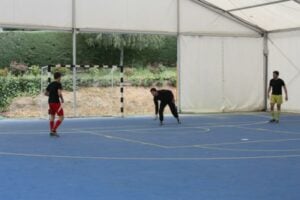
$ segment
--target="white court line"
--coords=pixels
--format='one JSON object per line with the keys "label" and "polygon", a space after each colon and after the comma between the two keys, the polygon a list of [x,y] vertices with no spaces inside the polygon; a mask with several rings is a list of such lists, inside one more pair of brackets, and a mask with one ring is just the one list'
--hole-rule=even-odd
{"label": "white court line", "polygon": [[60,155],[38,154],[21,153],[5,152],[0,152],[0,156],[8,156],[29,157],[50,158],[72,159],[78,159],[99,160],[130,160],[135,161],[133,160],[144,161],[186,161],[213,160],[239,160],[260,159],[275,159],[292,158],[296,158],[300,157],[300,154],[289,155],[267,156],[252,156],[230,157],[113,157],[91,156],[74,156],[64,155],[66,156]]}
{"label": "white court line", "polygon": [[[10,132],[0,133],[0,135],[46,135],[48,134],[49,136],[49,131],[41,131],[33,132],[35,131],[28,132],[30,131],[26,132],[21,132],[17,131],[15,132]],[[68,131],[70,132],[66,131],[62,131],[64,132],[59,132],[59,134],[82,134],[78,132],[74,132]]]}
{"label": "white court line", "polygon": [[[119,130],[117,131],[122,132],[136,132],[147,131],[160,130],[164,131],[167,130],[171,130],[176,129],[174,130],[183,129],[200,129],[204,130],[199,132],[203,133],[211,131],[210,130],[209,128],[196,126],[197,127],[172,127],[174,128],[169,127],[165,128],[166,127],[155,128],[151,128],[135,129]],[[162,134],[162,132],[158,132],[156,133]]]}
{"label": "white court line", "polygon": [[163,131],[167,130],[171,130],[176,129],[174,130],[183,129],[201,129],[205,130],[202,132],[209,132],[210,130],[210,128],[227,127],[247,126],[248,125],[266,124],[268,122],[264,121],[257,121],[253,122],[247,122],[235,124],[228,124],[212,123],[208,123],[204,125],[201,124],[200,126],[183,126],[179,125],[175,127],[167,127],[163,126],[157,127],[136,128],[128,129],[116,129],[119,127],[115,127],[111,130],[107,129],[103,130],[100,129],[102,128],[94,128],[78,129],[74,129],[74,128],[71,130],[82,131],[87,131],[94,130],[98,132],[105,132],[109,131],[122,132],[141,131],[146,131],[159,130]]}
{"label": "white court line", "polygon": [[230,148],[216,147],[212,147],[202,146],[204,147],[200,147],[204,149],[214,150],[227,151],[244,152],[295,152],[300,151],[300,149],[268,149],[270,150],[266,149],[238,149]]}
{"label": "white court line", "polygon": [[[207,144],[199,144],[189,145],[173,146],[169,146],[152,143],[136,140],[125,138],[104,134],[91,132],[92,131],[83,131],[79,129],[72,129],[77,131],[79,132],[71,132],[74,133],[79,133],[77,134],[84,133],[89,133],[89,134],[101,136],[106,138],[120,140],[128,142],[141,144],[144,145],[148,145],[163,148],[209,148],[206,146],[216,146],[234,144],[254,143],[263,142],[279,142],[279,140],[269,140],[251,141],[235,143],[227,143]],[[241,123],[233,125],[231,124],[221,125],[218,123],[209,123],[210,125],[214,124],[214,126],[208,126],[212,128],[217,127],[230,127],[243,128],[247,128],[242,126],[261,124],[264,124],[268,122],[264,122],[258,121],[260,122],[246,123]],[[199,126],[195,127],[179,127],[180,128],[187,129],[185,128],[205,129],[203,130],[208,131],[211,129],[202,126]],[[153,128],[151,129],[145,128],[147,129],[137,129],[121,130],[124,131],[136,131],[149,130],[153,130]],[[160,128],[155,128],[161,130],[166,130],[166,128],[164,127],[158,127]],[[249,151],[251,150],[246,150],[241,149],[237,150],[235,151]],[[178,127],[168,127],[168,129],[172,129],[176,128],[177,129]],[[225,150],[225,148],[218,148],[221,150]],[[282,151],[280,150],[270,150],[273,151]],[[62,134],[66,133],[68,132],[62,132]],[[258,151],[265,151],[263,150],[257,150]],[[294,150],[287,150],[290,151],[296,151]],[[233,150],[228,148],[227,148],[229,150]],[[254,149],[250,151],[255,151]]]}
{"label": "white court line", "polygon": [[[239,125],[258,123],[262,122],[261,121],[247,122],[234,121],[230,122],[221,122],[220,123],[216,122],[199,123],[193,124],[189,124],[185,125],[184,123],[179,125],[175,124],[171,124],[177,126],[171,126],[165,125],[161,127],[158,123],[157,126],[153,127],[153,124],[148,124],[147,126],[141,125],[143,126],[131,125],[117,126],[119,125],[102,127],[101,126],[97,127],[84,128],[81,130],[98,130],[100,129],[104,131],[111,130],[115,131],[120,129],[121,130],[125,130],[123,129],[126,128],[136,128],[143,129],[143,128],[147,129],[151,129],[155,128],[160,129],[160,128],[165,130],[170,129],[179,128],[177,127],[183,128],[187,127],[191,128],[195,128],[199,127],[203,128],[207,126],[214,125],[212,126],[218,125],[222,126],[226,126],[229,124],[230,126]],[[22,131],[45,131],[45,129],[37,129],[33,130],[27,129],[28,130],[20,129],[14,129],[13,132]],[[70,131],[74,129],[72,128],[63,128],[63,130],[68,131]],[[0,131],[6,131],[8,132],[12,130],[3,129]],[[126,130],[133,130],[131,129],[125,129]]]}
{"label": "white court line", "polygon": [[261,131],[275,133],[290,134],[296,135],[300,135],[300,132],[286,131],[279,130],[275,130],[260,128],[254,128],[239,126],[234,127],[237,128],[250,130]]}
{"label": "white court line", "polygon": [[[102,127],[96,128],[97,127],[80,129],[76,128],[78,129],[75,130],[85,132],[89,130],[94,130],[98,132],[116,131],[123,132],[144,131],[160,130],[164,131],[168,130],[195,129],[202,129],[204,130],[200,132],[209,132],[210,130],[210,126],[211,128],[224,127],[234,127],[244,125],[249,125],[262,124],[266,122],[264,122],[258,121],[260,122],[250,122],[252,123],[245,122],[241,123],[233,122],[227,122],[229,123],[234,123],[232,124],[209,123],[205,123],[203,127],[202,123],[200,126],[181,126],[181,125],[170,127],[163,126],[161,127],[153,127],[145,126],[145,128],[135,128],[137,126],[131,126],[134,128],[129,129],[122,129],[125,127],[117,127],[119,126],[112,127],[106,128],[108,127],[100,128]],[[21,133],[20,134],[18,130],[13,130],[13,132],[9,132],[1,133],[0,134],[6,134],[13,133],[22,135],[23,134],[27,134],[26,131],[36,132],[39,132],[46,133],[44,128],[43,130],[25,130],[25,131],[26,132]],[[76,129],[72,128],[64,128],[62,132],[60,133],[68,133]],[[19,131],[24,131],[23,129]],[[160,133],[162,132],[158,132],[156,133]],[[233,124],[236,123],[238,124]]]}
{"label": "white court line", "polygon": [[[30,132],[26,133],[22,132],[24,133],[18,132],[6,132],[4,133],[0,133],[0,135],[44,135],[47,133],[45,132],[36,132],[38,133]],[[50,133],[48,132],[47,132],[48,134]]]}
{"label": "white court line", "polygon": [[230,145],[248,144],[255,143],[275,143],[279,142],[294,141],[299,141],[300,139],[300,138],[295,138],[293,139],[282,139],[264,140],[255,140],[251,141],[235,142],[218,143],[202,144],[187,145],[175,146],[169,146],[169,148],[204,148],[217,146]]}
{"label": "white court line", "polygon": [[207,149],[216,150],[238,151],[242,151],[265,152],[285,152],[296,151],[300,151],[300,149],[283,149],[285,150],[275,149],[266,150],[258,149],[238,149],[228,148],[218,147],[216,146],[225,145],[236,145],[240,144],[259,143],[272,143],[290,141],[296,141],[300,140],[300,138],[290,139],[284,139],[264,140],[249,141],[237,142],[220,143],[206,144],[201,144],[187,145],[177,146],[163,145],[136,140],[125,138],[104,134],[85,131],[85,133],[87,133],[103,137],[110,139],[119,140],[132,143],[137,143],[139,144],[153,146],[168,149],[197,148]]}
{"label": "white court line", "polygon": [[[105,131],[106,132],[111,130],[112,131],[128,132],[133,131],[137,131],[158,130],[163,130],[161,131],[167,130],[171,130],[176,129],[174,130],[181,129],[201,129],[205,130],[201,132],[206,132],[210,131],[210,127],[234,127],[240,125],[252,125],[256,124],[265,123],[260,121],[258,122],[249,123],[247,122],[240,123],[234,122],[225,122],[228,123],[238,123],[236,124],[230,124],[210,123],[204,123],[204,124],[200,126],[192,126],[194,125],[186,126],[182,126],[180,125],[171,127],[167,127],[165,126],[152,128],[148,126],[143,126],[146,128],[135,128],[138,126],[127,126],[103,127],[98,127],[86,128],[82,129],[76,128],[76,132],[77,131],[82,131],[95,130],[99,132]],[[0,133],[0,135],[3,134],[8,134],[12,133],[19,134],[30,134],[28,133],[24,133],[29,131],[34,132],[49,133],[49,131],[45,131],[45,129],[39,129],[41,130],[36,129],[38,130],[15,130],[8,132]],[[64,133],[73,133],[70,131],[75,130],[74,128],[65,128],[61,131],[62,135]],[[134,127],[131,129],[122,129],[125,127]],[[18,131],[26,131],[22,133]],[[31,133],[34,134],[38,134],[36,133]],[[206,126],[202,126],[204,125],[208,125]]]}
{"label": "white court line", "polygon": [[[114,136],[109,135],[105,134],[92,132],[86,131],[83,132],[86,133],[93,135],[104,137],[108,139],[117,140],[119,140],[131,143],[135,143],[145,145],[158,147],[163,148],[169,148],[166,146],[153,143],[144,142],[142,141],[136,140],[125,138]],[[77,131],[76,129],[73,130]]]}

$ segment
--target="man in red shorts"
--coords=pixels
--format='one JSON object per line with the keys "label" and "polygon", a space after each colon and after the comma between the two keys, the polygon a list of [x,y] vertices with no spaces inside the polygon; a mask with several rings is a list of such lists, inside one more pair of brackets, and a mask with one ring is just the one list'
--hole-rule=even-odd
{"label": "man in red shorts", "polygon": [[[55,80],[49,84],[46,90],[45,95],[49,97],[48,100],[49,105],[50,123],[50,136],[60,137],[57,133],[57,129],[60,125],[62,122],[64,118],[64,112],[62,106],[64,102],[63,96],[62,94],[61,73],[57,72],[54,73],[54,78]],[[58,119],[55,123],[55,118],[56,114],[58,117]]]}

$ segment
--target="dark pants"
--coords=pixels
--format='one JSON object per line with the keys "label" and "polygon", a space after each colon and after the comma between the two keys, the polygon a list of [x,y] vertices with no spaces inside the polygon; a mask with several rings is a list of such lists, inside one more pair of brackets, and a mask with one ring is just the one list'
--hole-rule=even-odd
{"label": "dark pants", "polygon": [[178,118],[178,114],[177,109],[175,103],[171,102],[161,102],[160,104],[159,113],[159,117],[160,121],[163,121],[164,118],[163,113],[166,106],[167,105],[169,105],[169,107],[172,113],[175,118]]}

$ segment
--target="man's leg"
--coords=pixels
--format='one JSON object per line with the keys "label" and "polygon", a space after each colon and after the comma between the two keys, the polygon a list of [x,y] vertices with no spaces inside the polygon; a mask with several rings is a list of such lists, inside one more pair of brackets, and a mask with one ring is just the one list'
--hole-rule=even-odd
{"label": "man's leg", "polygon": [[54,125],[55,115],[53,115],[51,114],[49,119],[50,123],[50,132],[53,132]]}
{"label": "man's leg", "polygon": [[271,118],[270,122],[275,122],[275,118],[274,105],[276,104],[272,103],[270,105],[272,120]]}
{"label": "man's leg", "polygon": [[175,103],[171,102],[169,103],[168,104],[170,109],[173,115],[177,120],[178,123],[180,123],[180,122],[177,109]]}
{"label": "man's leg", "polygon": [[161,125],[163,124],[164,116],[163,115],[164,109],[166,105],[166,103],[165,102],[161,102],[160,104],[159,111],[159,117]]}
{"label": "man's leg", "polygon": [[60,126],[64,119],[64,112],[62,108],[60,108],[57,113],[58,117],[58,119],[55,124],[54,128],[54,132],[56,132],[57,128]]}
{"label": "man's leg", "polygon": [[277,123],[279,122],[281,110],[281,104],[278,103],[277,106],[277,112],[275,114],[275,119]]}

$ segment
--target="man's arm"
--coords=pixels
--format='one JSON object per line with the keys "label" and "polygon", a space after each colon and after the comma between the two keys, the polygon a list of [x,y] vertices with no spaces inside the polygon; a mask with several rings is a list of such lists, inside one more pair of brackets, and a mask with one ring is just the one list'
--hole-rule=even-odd
{"label": "man's arm", "polygon": [[283,88],[284,88],[285,96],[285,100],[288,101],[288,94],[286,85],[284,85]]}
{"label": "man's arm", "polygon": [[155,109],[155,113],[157,116],[158,112],[158,100],[154,99]]}
{"label": "man's arm", "polygon": [[49,90],[49,85],[48,85],[45,92],[44,93],[45,96],[49,96],[49,92],[50,88]]}
{"label": "man's arm", "polygon": [[268,99],[270,98],[271,86],[269,86],[268,89],[267,95]]}
{"label": "man's arm", "polygon": [[64,103],[64,99],[62,94],[62,90],[60,89],[58,89],[58,95],[61,100],[61,103]]}
{"label": "man's arm", "polygon": [[158,101],[155,97],[154,99],[155,109],[155,119],[157,119],[158,109]]}
{"label": "man's arm", "polygon": [[267,93],[267,97],[269,100],[270,96],[270,93],[272,88],[271,85],[271,80],[270,80],[268,89]]}

